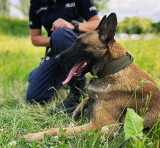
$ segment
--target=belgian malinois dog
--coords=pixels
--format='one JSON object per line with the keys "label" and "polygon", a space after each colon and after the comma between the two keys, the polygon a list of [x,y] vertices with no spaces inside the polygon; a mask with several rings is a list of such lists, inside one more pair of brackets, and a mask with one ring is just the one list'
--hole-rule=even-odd
{"label": "belgian malinois dog", "polygon": [[[81,126],[78,126],[66,128],[64,133],[60,132],[60,128],[54,128],[46,130],[42,132],[34,133],[30,133],[24,136],[25,139],[29,141],[35,140],[39,140],[43,139],[44,135],[72,135],[78,133],[82,131],[84,132],[91,131],[95,129],[102,131],[103,127],[107,126],[109,129],[107,135],[117,130],[119,123],[123,123],[125,116],[127,108],[131,108],[135,110],[139,115],[143,116],[144,120],[144,128],[152,127],[156,122],[158,118],[160,111],[160,91],[153,79],[134,64],[133,63],[133,58],[114,38],[116,28],[117,24],[117,17],[115,13],[111,13],[108,17],[104,16],[96,30],[92,32],[86,33],[78,37],[74,46],[68,49],[60,54],[56,57],[61,63],[75,63],[75,66],[71,70],[67,79],[62,83],[64,84],[69,82],[71,78],[89,72],[97,77],[90,81],[88,89],[89,98],[84,101],[85,106],[87,106],[90,119],[90,122]],[[75,111],[73,115],[76,119],[82,107],[79,106]]]}

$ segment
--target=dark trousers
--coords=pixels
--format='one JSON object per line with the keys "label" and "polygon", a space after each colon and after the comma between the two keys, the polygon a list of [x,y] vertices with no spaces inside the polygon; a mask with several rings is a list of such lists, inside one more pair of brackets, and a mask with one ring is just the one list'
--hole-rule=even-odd
{"label": "dark trousers", "polygon": [[[30,102],[31,103],[35,102],[39,102],[41,103],[46,102],[52,98],[56,90],[60,88],[62,86],[62,82],[66,77],[71,67],[71,65],[61,65],[55,60],[55,56],[73,45],[76,39],[79,34],[77,34],[70,30],[66,28],[59,28],[54,31],[51,36],[51,48],[54,52],[55,53],[50,56],[45,57],[42,63],[29,74],[28,83],[29,81],[29,83],[26,95],[26,100]],[[75,81],[85,81],[85,76],[83,76],[81,77],[74,80]]]}

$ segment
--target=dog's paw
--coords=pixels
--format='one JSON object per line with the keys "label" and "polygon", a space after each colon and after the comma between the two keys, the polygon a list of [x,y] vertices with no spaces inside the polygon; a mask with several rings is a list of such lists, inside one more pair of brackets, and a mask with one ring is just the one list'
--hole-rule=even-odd
{"label": "dog's paw", "polygon": [[28,134],[23,136],[25,140],[30,142],[40,140],[42,140],[44,136],[44,133],[42,132],[38,132],[40,133],[28,133]]}
{"label": "dog's paw", "polygon": [[80,118],[82,112],[81,111],[81,110],[77,111],[74,111],[72,117],[73,120],[76,121]]}

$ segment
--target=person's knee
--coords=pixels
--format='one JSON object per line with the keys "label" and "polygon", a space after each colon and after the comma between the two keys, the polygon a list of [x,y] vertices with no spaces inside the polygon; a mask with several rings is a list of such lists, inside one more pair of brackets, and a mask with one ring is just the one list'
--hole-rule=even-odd
{"label": "person's knee", "polygon": [[59,39],[63,38],[65,36],[67,28],[60,28],[56,29],[56,30],[52,32],[51,37],[52,40],[56,42],[59,42]]}
{"label": "person's knee", "polygon": [[71,30],[67,28],[59,28],[54,31],[53,32],[50,39],[50,45],[53,51],[54,50],[56,53],[57,54],[58,54],[63,51],[72,46],[75,41],[77,37],[77,35]]}

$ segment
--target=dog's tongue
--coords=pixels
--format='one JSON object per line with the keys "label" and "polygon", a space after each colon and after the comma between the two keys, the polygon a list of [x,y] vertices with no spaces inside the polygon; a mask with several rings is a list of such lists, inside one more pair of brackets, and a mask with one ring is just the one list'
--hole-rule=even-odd
{"label": "dog's tongue", "polygon": [[74,74],[74,72],[75,74],[77,70],[83,65],[84,61],[82,61],[74,65],[72,69],[70,71],[67,77],[62,83],[63,85],[68,83],[72,78]]}

